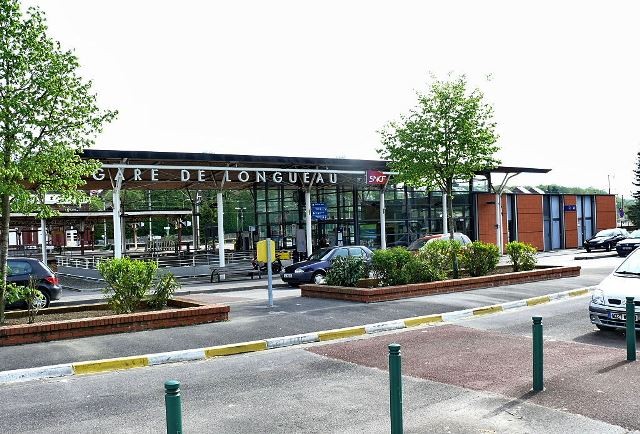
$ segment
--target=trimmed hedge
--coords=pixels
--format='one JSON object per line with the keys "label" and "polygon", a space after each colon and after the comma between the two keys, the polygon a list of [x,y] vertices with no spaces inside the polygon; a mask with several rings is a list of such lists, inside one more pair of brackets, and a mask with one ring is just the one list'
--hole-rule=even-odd
{"label": "trimmed hedge", "polygon": [[536,255],[537,249],[530,244],[522,242],[513,241],[506,244],[506,253],[510,256],[510,261],[513,267],[513,271],[527,271],[532,270],[535,268],[537,261]]}
{"label": "trimmed hedge", "polygon": [[473,277],[483,276],[488,274],[495,270],[499,262],[500,255],[498,247],[494,244],[481,242],[482,241],[475,241],[463,247],[460,253],[460,260],[463,268]]}

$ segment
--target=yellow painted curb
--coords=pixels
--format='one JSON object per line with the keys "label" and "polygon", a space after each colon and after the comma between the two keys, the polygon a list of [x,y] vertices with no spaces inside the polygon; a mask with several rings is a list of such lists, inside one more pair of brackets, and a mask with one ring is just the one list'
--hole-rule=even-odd
{"label": "yellow painted curb", "polygon": [[533,298],[526,300],[527,304],[527,306],[532,306],[545,303],[552,301],[551,300],[549,296],[543,296],[539,297]]}
{"label": "yellow painted curb", "polygon": [[569,292],[569,296],[571,296],[571,297],[583,295],[588,293],[590,291],[587,289],[581,289],[577,290]]}
{"label": "yellow painted curb", "polygon": [[359,327],[352,327],[318,332],[319,340],[324,341],[338,339],[366,334],[365,326],[361,326]]}
{"label": "yellow painted curb", "polygon": [[411,327],[418,326],[423,324],[427,324],[441,322],[443,321],[442,315],[429,315],[425,316],[415,317],[404,319],[404,323],[406,327]]}
{"label": "yellow painted curb", "polygon": [[147,356],[138,357],[129,357],[83,362],[71,364],[75,375],[82,375],[102,372],[144,367],[149,366],[149,361]]}
{"label": "yellow painted curb", "polygon": [[503,307],[501,305],[497,305],[495,306],[491,306],[480,308],[475,309],[473,310],[473,314],[474,316],[490,314],[499,312],[503,311]]}
{"label": "yellow painted curb", "polygon": [[223,356],[243,353],[260,351],[267,350],[267,342],[263,340],[264,341],[255,341],[233,344],[223,345],[207,348],[204,349],[205,357],[210,358],[210,357]]}

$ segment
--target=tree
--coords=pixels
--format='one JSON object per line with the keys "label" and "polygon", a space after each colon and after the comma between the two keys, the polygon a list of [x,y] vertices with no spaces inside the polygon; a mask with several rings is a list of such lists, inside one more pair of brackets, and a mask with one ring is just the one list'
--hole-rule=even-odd
{"label": "tree", "polygon": [[44,14],[38,8],[30,8],[23,14],[18,0],[0,0],[0,211],[1,215],[0,236],[0,323],[4,322],[4,303],[6,282],[10,216],[11,210],[36,213],[45,218],[55,212],[44,204],[45,193],[57,193],[61,200],[78,202],[86,195],[77,189],[83,184],[83,178],[98,169],[98,162],[81,160],[79,155],[83,149],[93,144],[96,136],[105,124],[116,116],[116,112],[98,109],[95,95],[91,93],[91,82],[82,80],[77,73],[79,62],[73,52],[62,50],[59,44],[48,37]]}
{"label": "tree", "polygon": [[545,185],[537,185],[536,187],[544,191],[549,194],[606,194],[608,193],[604,190],[592,187],[571,187],[563,186],[556,184],[549,184]]}
{"label": "tree", "polygon": [[[484,97],[481,91],[477,89],[467,93],[467,82],[464,75],[447,81],[434,80],[427,93],[417,93],[419,103],[405,115],[401,115],[399,122],[391,122],[380,131],[383,148],[377,150],[382,157],[389,160],[390,169],[399,173],[395,178],[396,182],[415,187],[424,187],[441,190],[447,194],[448,224],[451,240],[455,231],[453,217],[453,184],[455,180],[469,180],[477,173],[494,167],[500,162],[493,156],[498,149],[495,143],[498,137],[496,133],[492,107],[484,101]],[[457,275],[457,260],[454,256],[454,275]]]}
{"label": "tree", "polygon": [[639,189],[632,193],[632,195],[635,200],[628,208],[628,216],[632,223],[636,226],[640,226],[640,156],[640,152],[638,152],[637,157],[636,167],[633,172],[635,179],[633,183],[634,186],[639,188]]}

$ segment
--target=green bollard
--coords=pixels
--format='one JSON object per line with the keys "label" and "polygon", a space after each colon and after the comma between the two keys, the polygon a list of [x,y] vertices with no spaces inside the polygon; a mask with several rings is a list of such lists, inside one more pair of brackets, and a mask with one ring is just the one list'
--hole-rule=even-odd
{"label": "green bollard", "polygon": [[165,391],[166,423],[167,429],[167,434],[182,434],[182,415],[181,406],[180,383],[175,380],[169,380],[164,383]]}
{"label": "green bollard", "polygon": [[389,350],[389,367],[390,389],[390,405],[391,427],[391,434],[403,434],[402,397],[401,357],[400,351],[401,347],[399,344],[391,344],[388,346]]}
{"label": "green bollard", "polygon": [[626,331],[627,353],[627,361],[636,361],[636,342],[635,319],[635,310],[634,297],[626,297]]}
{"label": "green bollard", "polygon": [[533,391],[541,391],[544,389],[543,382],[543,334],[542,317],[532,317],[533,321],[532,329],[533,335]]}

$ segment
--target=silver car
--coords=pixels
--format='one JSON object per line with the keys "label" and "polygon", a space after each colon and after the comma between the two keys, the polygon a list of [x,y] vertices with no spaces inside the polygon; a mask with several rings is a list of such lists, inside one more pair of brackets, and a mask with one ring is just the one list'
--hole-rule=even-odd
{"label": "silver car", "polygon": [[635,311],[635,329],[640,331],[640,249],[637,249],[607,277],[593,291],[589,308],[590,321],[601,330],[624,329],[626,325],[626,297],[634,297]]}

